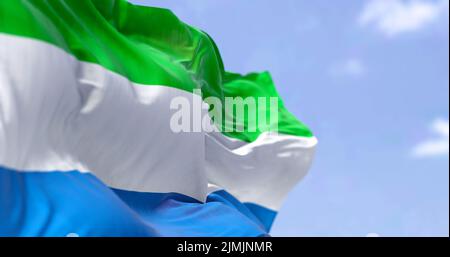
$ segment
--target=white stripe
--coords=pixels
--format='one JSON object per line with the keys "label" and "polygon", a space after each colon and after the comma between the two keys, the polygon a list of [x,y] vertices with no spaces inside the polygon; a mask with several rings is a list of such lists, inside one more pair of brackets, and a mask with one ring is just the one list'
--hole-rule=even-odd
{"label": "white stripe", "polygon": [[307,173],[313,154],[317,139],[263,133],[255,142],[248,143],[226,137],[219,133],[173,133],[170,128],[170,118],[173,112],[170,108],[170,101],[179,95],[191,100],[195,97],[192,93],[166,86],[147,86],[130,83],[127,79],[98,65],[78,61],[71,55],[56,47],[40,41],[0,34],[0,165],[24,171],[89,170],[111,187],[132,191],[149,192],[174,192],[184,194],[203,201],[209,192],[208,183],[213,184],[230,192],[241,201],[256,203],[275,210],[279,208],[286,193]]}
{"label": "white stripe", "polygon": [[194,96],[188,92],[165,86],[140,86],[131,83],[124,77],[109,71],[98,65],[81,62],[57,47],[39,41],[11,36],[0,35],[1,89],[0,87],[3,132],[0,138],[0,164],[14,169],[32,171],[36,170],[43,171],[80,169],[90,171],[111,187],[132,191],[147,192],[176,192],[202,200],[206,200],[207,184],[205,169],[205,135],[200,133],[173,133],[170,129],[170,100],[177,96],[184,96],[189,100]]}
{"label": "white stripe", "polygon": [[225,189],[229,192],[234,195],[242,202],[248,202],[257,203],[273,210],[279,210],[285,197],[289,192],[307,173],[309,169],[314,155],[317,139],[265,133],[261,134],[256,141],[250,143],[246,143],[226,137],[217,133],[212,135],[208,135],[206,141],[207,157],[207,166],[206,170],[210,183]]}

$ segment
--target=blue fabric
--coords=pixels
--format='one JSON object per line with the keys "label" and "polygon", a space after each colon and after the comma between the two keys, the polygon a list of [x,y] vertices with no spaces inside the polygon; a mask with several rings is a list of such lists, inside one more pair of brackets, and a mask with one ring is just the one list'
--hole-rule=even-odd
{"label": "blue fabric", "polygon": [[133,192],[109,188],[91,174],[76,171],[64,172],[20,172],[0,167],[0,236],[66,236],[70,234],[82,236],[266,236],[274,219],[276,212],[251,203],[242,203],[225,191],[214,192],[208,196],[206,203],[202,203],[194,199],[184,195],[173,193],[149,193]]}

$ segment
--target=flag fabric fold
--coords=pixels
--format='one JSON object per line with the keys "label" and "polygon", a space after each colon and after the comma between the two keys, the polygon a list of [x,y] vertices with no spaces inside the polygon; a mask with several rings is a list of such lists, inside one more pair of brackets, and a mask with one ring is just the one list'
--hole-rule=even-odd
{"label": "flag fabric fold", "polygon": [[[2,0],[0,4],[0,236],[267,236],[286,195],[306,174],[312,162],[317,141],[311,131],[285,108],[268,73],[237,74],[226,72],[216,45],[207,34],[182,22],[168,10],[134,5],[122,0],[64,0],[52,1],[30,0]],[[271,97],[276,99],[278,119],[253,130],[245,124],[241,131],[203,131],[192,133],[177,133],[170,128],[173,111],[169,107],[176,97],[186,99],[191,106],[197,101],[205,103],[210,96],[224,102],[227,97],[257,98]],[[228,123],[243,124],[253,118],[247,115],[242,120],[230,118],[225,108],[214,111],[225,116],[224,122],[214,123],[221,129]],[[215,113],[212,109],[204,109],[201,114],[209,117]],[[257,104],[257,110],[265,110],[263,104]],[[270,127],[277,127],[277,133],[271,132]]]}

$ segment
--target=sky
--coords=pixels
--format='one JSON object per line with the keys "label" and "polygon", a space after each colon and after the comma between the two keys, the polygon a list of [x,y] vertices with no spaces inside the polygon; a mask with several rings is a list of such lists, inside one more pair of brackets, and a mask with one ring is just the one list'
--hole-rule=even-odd
{"label": "sky", "polygon": [[312,129],[319,141],[316,158],[309,174],[289,195],[272,229],[272,236],[449,236],[449,5],[448,0],[278,0],[133,0],[136,4],[169,8],[183,21],[207,32],[216,42],[228,71],[243,73],[255,71],[270,71],[287,108]]}

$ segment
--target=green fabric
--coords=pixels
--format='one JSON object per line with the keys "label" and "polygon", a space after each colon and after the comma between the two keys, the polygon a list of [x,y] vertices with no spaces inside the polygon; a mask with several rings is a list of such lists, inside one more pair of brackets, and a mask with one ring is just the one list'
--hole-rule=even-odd
{"label": "green fabric", "polygon": [[[169,10],[150,7],[137,6],[121,0],[0,0],[0,32],[41,40],[60,47],[80,60],[97,64],[126,77],[133,82],[146,85],[164,85],[191,92],[196,88],[200,88],[204,97],[213,96],[221,98],[228,96],[256,97],[261,96],[274,96],[279,98],[279,117],[278,129],[280,133],[299,136],[312,137],[311,131],[286,110],[278,96],[273,83],[268,73],[254,74],[243,76],[225,72],[219,52],[213,40],[205,33],[182,22]],[[248,142],[254,141],[260,133],[264,132],[268,128],[258,128],[257,132],[249,132],[247,128],[243,133],[222,133]]]}

